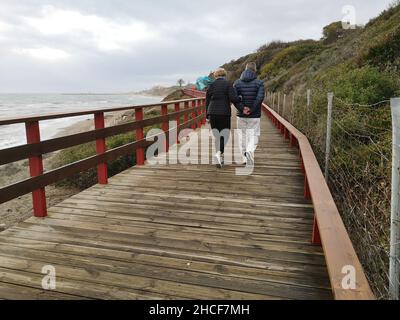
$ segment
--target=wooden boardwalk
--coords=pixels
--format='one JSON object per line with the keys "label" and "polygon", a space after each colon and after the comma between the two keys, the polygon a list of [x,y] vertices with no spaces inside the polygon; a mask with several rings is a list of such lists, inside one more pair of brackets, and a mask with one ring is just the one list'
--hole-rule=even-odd
{"label": "wooden boardwalk", "polygon": [[[304,183],[297,149],[291,148],[271,122],[264,117],[262,123],[262,135],[256,157],[256,168],[251,176],[235,176],[236,165],[227,166],[220,170],[211,165],[179,165],[134,167],[110,179],[108,185],[96,185],[49,209],[49,217],[45,219],[32,218],[0,234],[0,298],[7,299],[242,299],[331,299],[332,295],[322,247],[310,244],[314,216],[311,202],[304,199],[303,189]],[[42,290],[42,268],[48,264],[56,268],[56,289],[52,291]]]}

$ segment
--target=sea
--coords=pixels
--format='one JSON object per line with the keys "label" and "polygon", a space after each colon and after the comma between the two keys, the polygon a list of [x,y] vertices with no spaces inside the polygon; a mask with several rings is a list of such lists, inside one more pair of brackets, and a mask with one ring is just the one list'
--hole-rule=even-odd
{"label": "sea", "polygon": [[[0,119],[25,116],[40,115],[51,113],[88,110],[137,105],[144,104],[156,103],[161,101],[162,97],[154,97],[131,94],[0,94]],[[26,143],[25,127],[24,124],[16,124],[12,125],[0,125],[0,150],[11,147],[21,145]],[[41,139],[46,140],[56,136],[59,131],[68,127],[80,121],[88,119],[93,119],[93,116],[83,116],[41,121],[40,126]]]}

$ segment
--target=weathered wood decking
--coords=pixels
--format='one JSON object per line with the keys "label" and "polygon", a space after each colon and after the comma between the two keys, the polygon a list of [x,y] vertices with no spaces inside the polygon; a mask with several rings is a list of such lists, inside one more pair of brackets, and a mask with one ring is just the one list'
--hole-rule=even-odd
{"label": "weathered wood decking", "polygon": [[[235,166],[227,166],[220,170],[211,165],[179,165],[134,167],[112,178],[106,186],[97,185],[49,209],[49,217],[45,219],[32,218],[0,234],[0,299],[80,299],[84,298],[107,299],[328,299],[332,297],[322,249],[310,244],[313,221],[313,207],[303,196],[303,180],[297,150],[289,148],[288,144],[269,121],[264,117],[262,124],[262,136],[257,154],[255,172],[249,176],[235,176]],[[42,268],[45,264],[56,267],[56,291],[42,290]]]}

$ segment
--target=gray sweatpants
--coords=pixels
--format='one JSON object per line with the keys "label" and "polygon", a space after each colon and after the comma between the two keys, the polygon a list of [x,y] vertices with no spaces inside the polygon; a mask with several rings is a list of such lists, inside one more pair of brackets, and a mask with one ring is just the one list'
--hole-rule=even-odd
{"label": "gray sweatpants", "polygon": [[250,152],[254,153],[256,150],[258,145],[260,133],[260,118],[245,118],[237,117],[237,127],[239,135],[239,146],[242,156],[246,152]]}

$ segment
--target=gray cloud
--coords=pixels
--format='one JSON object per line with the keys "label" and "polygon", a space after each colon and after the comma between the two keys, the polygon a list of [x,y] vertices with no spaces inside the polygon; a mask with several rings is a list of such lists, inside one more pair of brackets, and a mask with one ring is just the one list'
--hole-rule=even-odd
{"label": "gray cloud", "polygon": [[157,84],[173,84],[179,76],[192,81],[198,76],[205,74],[219,65],[253,51],[264,43],[277,39],[290,40],[311,38],[320,39],[322,27],[331,22],[343,19],[342,9],[344,5],[352,5],[356,7],[357,23],[364,23],[387,7],[392,0],[379,1],[371,0],[302,0],[272,1],[254,0],[246,2],[237,0],[170,1],[86,0],[47,0],[1,0],[0,8],[0,92],[103,92],[137,90]]}

